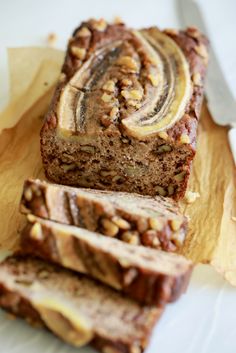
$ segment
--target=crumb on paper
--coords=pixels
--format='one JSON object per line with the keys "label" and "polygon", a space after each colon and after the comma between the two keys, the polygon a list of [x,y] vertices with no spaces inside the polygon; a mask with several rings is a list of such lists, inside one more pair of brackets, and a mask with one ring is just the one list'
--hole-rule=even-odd
{"label": "crumb on paper", "polygon": [[52,33],[54,32],[50,33],[49,33],[47,37],[47,44],[51,47],[52,47],[56,44],[57,38],[58,40],[56,33]]}
{"label": "crumb on paper", "polygon": [[201,197],[199,196],[201,195],[197,192],[188,191],[185,196],[185,201],[190,204],[195,202],[197,198]]}

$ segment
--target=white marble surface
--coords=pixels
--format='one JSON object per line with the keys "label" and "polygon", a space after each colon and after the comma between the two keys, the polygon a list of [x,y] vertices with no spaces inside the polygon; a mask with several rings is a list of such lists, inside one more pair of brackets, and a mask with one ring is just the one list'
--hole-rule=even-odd
{"label": "white marble surface", "polygon": [[[57,47],[64,48],[67,38],[80,21],[89,17],[100,17],[105,16],[108,20],[119,14],[129,25],[137,27],[157,24],[161,27],[181,27],[177,14],[177,2],[173,0],[55,0],[43,0],[39,1],[27,0],[0,0],[0,105],[5,106],[7,99],[7,84],[6,47],[25,46],[31,45],[38,46],[45,46],[47,34],[51,32],[56,32],[58,36]],[[196,267],[187,293],[176,303],[167,308],[160,322],[157,326],[147,353],[236,353],[236,289],[231,287],[217,274],[210,267],[201,265]],[[20,320],[9,321],[5,319],[5,314],[0,311],[0,353],[70,353],[79,352],[88,353],[93,351],[89,348],[75,349],[63,344],[47,332],[34,330]],[[236,33],[235,26],[236,0],[198,0],[204,5],[205,15],[209,24],[209,32],[212,36],[212,41],[220,43],[221,48],[217,46],[217,51],[221,60],[226,68],[226,72],[233,86],[236,80],[235,50],[234,39]]]}

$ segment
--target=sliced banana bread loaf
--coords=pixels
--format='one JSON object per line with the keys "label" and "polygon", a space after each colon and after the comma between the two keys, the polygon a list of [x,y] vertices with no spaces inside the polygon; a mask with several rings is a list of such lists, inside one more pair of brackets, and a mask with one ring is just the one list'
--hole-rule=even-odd
{"label": "sliced banana bread loaf", "polygon": [[52,221],[48,221],[29,215],[28,218],[29,221],[21,236],[21,248],[23,253],[38,256],[44,259],[52,261],[70,269],[86,274],[105,283],[118,290],[120,290],[127,294],[132,298],[146,304],[159,306],[163,306],[168,302],[176,300],[186,289],[192,269],[192,263],[182,256],[140,246],[133,245],[80,228],[61,224]]}
{"label": "sliced banana bread loaf", "polygon": [[46,327],[62,339],[69,343],[79,347],[91,343],[103,353],[113,352],[122,353],[141,353],[146,346],[153,327],[161,312],[160,308],[145,307],[109,288],[85,277],[33,258],[11,257],[0,264],[0,306],[14,314]]}
{"label": "sliced banana bread loaf", "polygon": [[135,192],[142,194],[170,196],[178,199],[184,195],[196,146],[196,133],[203,94],[203,85],[208,57],[207,46],[209,41],[195,28],[190,28],[185,31],[171,30],[161,31],[155,27],[139,30],[130,29],[123,24],[108,24],[103,20],[91,20],[81,24],[74,32],[69,42],[60,80],[57,87],[41,133],[41,151],[46,175],[50,180],[64,184],[101,189]]}
{"label": "sliced banana bread loaf", "polygon": [[39,217],[56,221],[62,223],[74,225],[93,231],[117,238],[132,244],[140,244],[168,251],[177,251],[183,244],[187,229],[187,218],[181,214],[177,205],[172,199],[166,198],[159,196],[153,197],[121,192],[102,191],[89,189],[80,189],[53,184],[38,180],[28,180],[25,182],[21,202],[21,211],[24,213],[31,213]]}

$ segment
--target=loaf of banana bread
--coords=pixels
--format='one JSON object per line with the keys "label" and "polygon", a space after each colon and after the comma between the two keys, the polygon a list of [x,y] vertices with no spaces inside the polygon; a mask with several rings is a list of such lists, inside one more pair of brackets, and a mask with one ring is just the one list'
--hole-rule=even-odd
{"label": "loaf of banana bread", "polygon": [[9,258],[0,265],[0,307],[32,322],[44,326],[65,341],[78,347],[83,346],[90,343],[103,353],[141,353],[147,345],[153,327],[156,321],[160,316],[162,309],[158,308],[143,306],[113,290],[86,277],[30,257],[23,258],[18,256]]}
{"label": "loaf of banana bread", "polygon": [[23,254],[34,255],[46,260],[52,261],[70,269],[86,274],[118,290],[122,291],[134,299],[144,304],[162,306],[177,299],[186,289],[192,270],[192,263],[182,256],[140,246],[132,245],[122,242],[122,241],[80,228],[66,225],[42,219],[28,214],[28,223],[23,231],[21,235],[21,251]]}
{"label": "loaf of banana bread", "polygon": [[53,184],[38,180],[25,180],[20,207],[22,213],[30,213],[39,217],[67,224],[75,225],[79,227],[117,238],[132,244],[139,244],[164,250],[173,252],[179,249],[183,244],[187,230],[187,218],[180,213],[178,206],[172,199],[159,196],[151,197],[121,192],[103,191],[88,189],[75,188],[61,185]]}
{"label": "loaf of banana bread", "polygon": [[49,179],[58,183],[100,189],[135,192],[140,194],[170,196],[178,199],[184,195],[196,146],[196,133],[203,94],[203,86],[208,57],[208,40],[195,28],[189,28],[185,31],[171,30],[161,31],[155,27],[138,30],[129,29],[123,23],[109,24],[102,20],[91,20],[81,24],[74,32],[70,39],[60,79],[57,87],[41,133],[41,153],[46,174]]}

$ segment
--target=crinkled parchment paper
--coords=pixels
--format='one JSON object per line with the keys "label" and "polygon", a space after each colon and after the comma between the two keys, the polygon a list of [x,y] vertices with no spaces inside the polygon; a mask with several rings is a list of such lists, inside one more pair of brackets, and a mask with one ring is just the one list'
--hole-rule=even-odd
{"label": "crinkled parchment paper", "polygon": [[[13,249],[17,244],[19,238],[18,233],[22,220],[17,209],[24,179],[31,177],[37,177],[44,178],[39,148],[39,131],[42,124],[43,115],[47,109],[53,90],[59,74],[64,54],[58,50],[45,48],[20,48],[8,50],[9,59],[10,102],[6,109],[0,114],[0,207],[1,224],[0,233],[0,249]],[[193,204],[182,203],[182,209],[190,218],[189,232],[182,253],[196,262],[209,263],[231,283],[236,286],[236,221],[232,219],[236,216],[235,170],[227,139],[227,129],[214,124],[204,103],[199,129],[198,148],[192,171],[189,190],[199,192],[200,196]]]}

